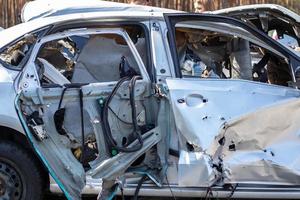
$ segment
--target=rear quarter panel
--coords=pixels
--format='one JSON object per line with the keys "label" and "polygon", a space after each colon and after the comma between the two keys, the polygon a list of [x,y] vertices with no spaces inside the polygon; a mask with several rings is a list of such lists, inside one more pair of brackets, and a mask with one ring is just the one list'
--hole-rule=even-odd
{"label": "rear quarter panel", "polygon": [[14,102],[16,95],[13,82],[13,74],[8,72],[10,71],[6,69],[0,65],[0,126],[4,126],[13,129],[22,133],[24,133],[15,109]]}

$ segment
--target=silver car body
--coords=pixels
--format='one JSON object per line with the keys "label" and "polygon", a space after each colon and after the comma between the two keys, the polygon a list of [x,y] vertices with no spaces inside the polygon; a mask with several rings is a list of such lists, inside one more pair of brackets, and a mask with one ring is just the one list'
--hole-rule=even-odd
{"label": "silver car body", "polygon": [[[37,105],[45,105],[52,113],[62,90],[58,88],[42,89],[35,77],[39,76],[34,63],[40,48],[44,43],[67,36],[92,34],[117,34],[125,38],[136,60],[143,80],[137,82],[140,89],[145,93],[136,93],[139,100],[148,94],[151,81],[145,66],[126,31],[122,29],[105,28],[80,30],[73,30],[47,35],[36,42],[29,58],[21,73],[0,65],[0,89],[3,95],[0,99],[0,116],[0,125],[26,134],[36,151],[43,161],[52,176],[50,190],[57,193],[62,190],[69,199],[79,199],[81,194],[98,194],[101,189],[105,188],[103,179],[109,183],[119,178],[123,182],[125,171],[139,157],[157,145],[157,155],[160,159],[162,174],[140,170],[136,173],[146,173],[153,182],[144,183],[139,194],[147,196],[168,196],[205,197],[209,188],[213,197],[258,198],[298,198],[300,194],[300,177],[299,159],[300,147],[298,115],[300,93],[296,85],[297,81],[294,74],[292,88],[244,80],[203,79],[176,77],[176,69],[167,35],[171,30],[169,20],[184,13],[171,10],[102,2],[95,2],[87,7],[85,3],[78,3],[78,5],[56,4],[31,15],[29,11],[45,1],[28,3],[23,12],[23,20],[27,22],[0,32],[0,46],[1,50],[28,34],[40,30],[46,29],[52,25],[65,23],[78,20],[91,20],[137,21],[143,24],[149,32],[150,47],[156,74],[157,97],[160,101],[159,105],[154,106],[157,126],[144,134],[144,147],[138,151],[131,153],[121,153],[111,158],[100,158],[87,173],[62,145],[56,145],[57,136],[52,137],[54,141],[38,142],[33,136],[22,113],[31,109],[35,109]],[[291,71],[296,72],[298,58],[296,54],[279,44],[270,45],[260,38],[232,24],[222,24],[218,27],[208,20],[211,16],[207,16],[202,24],[180,23],[180,27],[195,27],[234,33],[241,38],[249,40],[290,61]],[[83,86],[84,102],[90,106],[94,100],[112,90],[115,82],[110,83],[96,83]],[[68,83],[57,71],[46,67],[44,73],[47,78],[61,85]],[[137,186],[137,177],[125,177],[124,194],[133,195]],[[97,127],[100,122],[96,120],[97,113],[93,113],[93,109],[87,108],[93,118],[93,128]],[[179,156],[165,156],[170,147],[179,151]],[[67,95],[70,101],[78,99],[72,90]],[[27,103],[24,110],[20,103],[19,98]],[[103,145],[101,138],[97,138],[98,146]],[[45,123],[47,130],[53,129],[50,124]],[[193,147],[193,151],[188,150],[185,143]],[[103,6],[101,12],[96,9]],[[58,156],[62,153],[63,159]]]}

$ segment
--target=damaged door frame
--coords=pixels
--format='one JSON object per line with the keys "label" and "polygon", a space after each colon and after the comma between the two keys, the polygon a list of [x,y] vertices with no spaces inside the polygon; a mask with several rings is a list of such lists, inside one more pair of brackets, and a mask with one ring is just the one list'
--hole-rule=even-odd
{"label": "damaged door frame", "polygon": [[[41,47],[44,43],[74,35],[90,35],[113,34],[119,35],[123,37],[127,43],[138,65],[142,77],[142,81],[146,83],[151,83],[149,76],[142,60],[133,42],[125,30],[121,28],[89,28],[87,29],[78,29],[66,31],[47,36],[38,41],[35,45],[29,61],[30,64],[24,67],[22,75],[19,80],[20,85],[17,98],[16,96],[15,104],[19,117],[26,134],[38,155],[48,169],[51,175],[65,194],[68,199],[72,199],[77,197],[72,196],[56,175],[56,173],[41,152],[37,148],[33,141],[32,143],[33,138],[27,126],[26,121],[22,115],[19,99],[22,92],[34,91],[38,92],[38,88],[41,86],[36,68],[34,62]],[[96,180],[102,177],[100,176],[105,176],[105,180],[109,180],[106,187],[101,189],[108,189],[113,186],[112,179],[123,174],[129,166],[140,156],[160,141],[160,131],[156,128],[143,135],[144,145],[141,149],[133,153],[121,153],[111,160],[111,159],[104,160],[103,163],[94,170],[90,170],[84,174],[90,178],[97,176]],[[116,81],[103,83],[96,83],[92,85],[102,87],[106,85],[110,87],[116,83]],[[110,166],[116,165],[115,161],[119,167],[117,171],[111,171]],[[110,171],[111,177],[108,178],[102,171]],[[106,198],[108,194],[104,194],[104,198]],[[52,71],[56,72],[60,74],[57,70]]]}
{"label": "damaged door frame", "polygon": [[[137,19],[132,19],[129,21],[119,20],[121,19],[116,17],[114,21],[106,21],[106,19],[98,18],[94,19],[92,19],[87,22],[87,21],[78,20],[75,21],[59,23],[52,26],[49,30],[47,34],[50,35],[55,33],[64,31],[67,29],[72,29],[93,28],[99,26],[99,27],[103,26],[109,28],[109,27],[116,28],[114,27],[129,26],[138,26],[142,28],[145,35],[146,47],[147,55],[147,61],[148,62],[144,63],[148,72],[149,76],[152,81],[154,81],[156,76],[152,58],[153,57],[152,52],[152,46],[150,40],[150,36],[149,32],[152,30],[149,27],[148,18],[143,18],[136,20]],[[115,18],[113,16],[110,20]]]}

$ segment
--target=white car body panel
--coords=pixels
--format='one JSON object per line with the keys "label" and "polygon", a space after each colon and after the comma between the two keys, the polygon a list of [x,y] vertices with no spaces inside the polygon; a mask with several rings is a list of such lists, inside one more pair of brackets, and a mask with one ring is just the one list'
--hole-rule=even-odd
{"label": "white car body panel", "polygon": [[[297,122],[298,112],[288,112],[289,109],[294,110],[298,107],[300,94],[298,90],[240,80],[190,80],[182,80],[167,79],[167,84],[170,91],[176,124],[178,130],[183,136],[189,144],[201,149],[200,153],[206,152],[195,157],[194,152],[187,152],[179,157],[183,162],[179,163],[179,174],[182,169],[182,177],[179,175],[179,185],[189,187],[193,187],[208,183],[216,175],[210,167],[209,163],[219,163],[218,159],[222,157],[222,162],[224,166],[225,182],[229,184],[238,183],[243,183],[266,184],[265,180],[258,177],[267,177],[273,184],[284,185],[296,185],[300,184],[298,174],[300,174],[298,160],[300,139],[298,135],[300,127]],[[192,169],[192,165],[207,167],[202,169]],[[218,142],[224,138],[225,144],[223,145]],[[280,114],[285,110],[290,114],[284,115]],[[293,152],[287,157],[286,152]],[[194,178],[197,172],[197,177],[202,177],[198,179]],[[286,165],[286,163],[291,163],[291,165]],[[247,171],[242,170],[246,167]]]}
{"label": "white car body panel", "polygon": [[16,113],[15,107],[13,102],[15,98],[16,94],[14,86],[14,80],[16,77],[18,73],[15,71],[10,71],[0,65],[0,89],[1,93],[0,104],[6,106],[2,106],[0,110],[0,118],[1,120],[0,125],[6,127],[8,127],[14,130],[18,131],[22,133],[23,129],[20,123]]}
{"label": "white car body panel", "polygon": [[76,13],[85,12],[108,12],[119,11],[126,12],[131,15],[134,14],[130,11],[145,13],[150,12],[180,12],[178,11],[162,8],[143,6],[135,5],[131,5],[124,3],[118,3],[100,0],[79,0],[75,1],[69,0],[37,0],[35,1],[29,2],[24,5],[21,16],[23,22],[29,21],[33,19],[55,15],[67,15],[71,13],[78,12]]}

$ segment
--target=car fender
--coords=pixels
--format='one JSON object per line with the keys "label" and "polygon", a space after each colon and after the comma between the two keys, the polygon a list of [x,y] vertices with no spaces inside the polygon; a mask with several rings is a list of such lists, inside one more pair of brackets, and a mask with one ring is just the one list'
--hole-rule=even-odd
{"label": "car fender", "polygon": [[0,89],[1,93],[0,104],[0,126],[1,126],[13,129],[19,132],[24,134],[24,131],[21,125],[20,121],[18,117],[15,109],[14,102],[16,95],[13,82],[14,77],[14,73],[9,73],[9,70],[6,69],[0,66]]}

